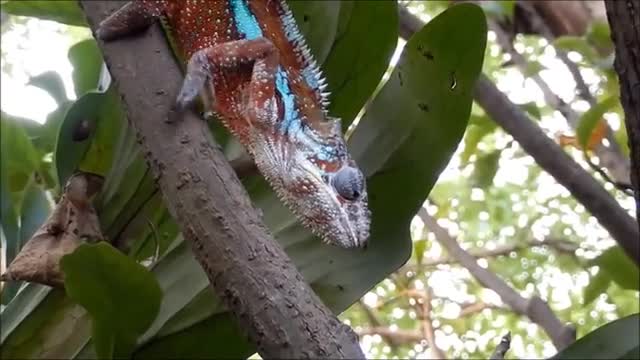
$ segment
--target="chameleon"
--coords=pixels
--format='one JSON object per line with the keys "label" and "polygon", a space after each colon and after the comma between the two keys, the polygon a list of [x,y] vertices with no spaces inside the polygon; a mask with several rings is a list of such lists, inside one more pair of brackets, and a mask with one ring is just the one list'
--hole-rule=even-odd
{"label": "chameleon", "polygon": [[132,0],[101,22],[95,36],[104,41],[111,41],[144,29],[160,19],[182,62],[185,74],[181,89],[175,101],[175,109],[185,110],[199,98],[248,152],[259,171],[283,203],[288,207],[301,223],[324,243],[343,248],[365,248],[369,238],[371,219],[365,177],[347,149],[340,119],[328,115],[329,95],[326,81],[294,19],[293,15],[285,0]]}

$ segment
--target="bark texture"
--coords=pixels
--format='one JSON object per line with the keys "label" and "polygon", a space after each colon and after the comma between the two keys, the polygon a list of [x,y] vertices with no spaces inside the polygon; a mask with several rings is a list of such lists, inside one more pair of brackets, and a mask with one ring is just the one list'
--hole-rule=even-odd
{"label": "bark texture", "polygon": [[[182,74],[172,55],[159,26],[155,24],[147,32],[109,43],[98,42],[110,71],[122,96],[130,122],[136,130],[139,142],[169,210],[178,223],[185,238],[191,246],[196,258],[205,271],[215,291],[235,317],[241,329],[246,332],[263,358],[364,358],[355,334],[348,326],[342,324],[320,300],[305,281],[279,244],[272,239],[251,203],[248,195],[217,145],[213,141],[206,123],[192,113],[185,114],[183,119],[174,123],[167,122],[171,107],[181,85]],[[80,1],[93,31],[102,19],[125,3],[121,1],[92,1]]]}
{"label": "bark texture", "polygon": [[[615,47],[615,56],[614,66],[619,78],[621,99],[621,103],[625,114],[625,122],[631,153],[631,179],[635,194],[637,221],[640,229],[640,0],[610,0],[605,2],[607,16],[611,29],[611,34]],[[636,249],[636,258],[640,257],[640,250]],[[640,244],[640,237],[636,242]]]}

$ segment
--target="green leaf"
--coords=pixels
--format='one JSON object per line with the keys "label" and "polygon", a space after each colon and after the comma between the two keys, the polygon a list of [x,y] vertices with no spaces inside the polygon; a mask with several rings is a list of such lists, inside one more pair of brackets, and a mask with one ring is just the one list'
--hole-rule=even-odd
{"label": "green leaf", "polygon": [[38,168],[41,160],[38,153],[32,144],[25,131],[16,120],[2,113],[0,120],[0,158],[3,164],[2,171],[6,171],[6,178],[9,191],[14,192],[22,191],[31,177]]}
{"label": "green leaf", "polygon": [[82,11],[79,7],[77,1],[73,0],[58,0],[54,1],[48,0],[10,0],[2,4],[2,10],[9,14],[23,16],[35,17],[44,20],[50,20],[69,25],[80,26],[87,26],[86,20]]}
{"label": "green leaf", "polygon": [[70,297],[85,308],[91,314],[93,329],[93,338],[97,353],[102,358],[108,358],[128,356],[132,352],[138,338],[150,325],[158,313],[162,296],[162,292],[153,274],[145,268],[106,243],[102,242],[94,245],[83,244],[72,253],[63,257],[61,261],[61,268],[65,276],[65,289]]}
{"label": "green leaf", "polygon": [[560,36],[555,39],[552,44],[555,48],[559,50],[570,51],[574,51],[582,55],[588,63],[593,63],[598,57],[595,51],[587,41],[584,37],[570,36]]}
{"label": "green leaf", "polygon": [[593,44],[596,48],[600,49],[604,53],[610,53],[613,49],[613,43],[611,39],[610,27],[607,21],[600,21],[596,20],[592,22],[587,31],[586,38],[589,43]]}
{"label": "green leaf", "polygon": [[538,61],[530,61],[525,64],[525,69],[523,72],[523,76],[527,78],[536,75],[543,70],[548,69]]}
{"label": "green leaf", "polygon": [[86,341],[90,330],[90,320],[88,315],[82,307],[72,302],[61,289],[53,289],[35,284],[28,284],[14,299],[2,313],[2,336],[5,337],[5,316],[9,316],[13,320],[6,325],[15,326],[16,321],[20,321],[0,347],[0,359],[70,359]]}
{"label": "green leaf", "polygon": [[579,339],[574,343],[550,359],[638,359],[640,356],[640,337],[639,330],[640,318],[639,314],[634,314],[606,324]]}
{"label": "green leaf", "polygon": [[31,77],[28,84],[38,87],[46,91],[51,95],[58,105],[59,105],[69,100],[68,99],[62,78],[57,72],[53,71],[47,71],[35,76]]}
{"label": "green leaf", "polygon": [[413,249],[416,259],[417,264],[422,264],[422,262],[427,244],[427,240],[425,239],[421,239],[413,242]]}
{"label": "green leaf", "polygon": [[[340,8],[340,20],[338,32],[329,54],[322,67],[328,81],[331,103],[329,109],[331,115],[342,119],[343,130],[348,127],[377,86],[388,67],[398,39],[398,26],[397,3],[389,1],[359,1],[343,1]],[[365,37],[376,39],[375,42],[361,40]]]}
{"label": "green leaf", "polygon": [[[169,337],[164,338],[160,341],[152,342],[140,348],[134,355],[133,359],[157,359],[186,358],[197,359],[230,358],[246,358],[255,352],[255,348],[246,338],[243,333],[238,327],[235,320],[229,313],[216,314],[201,322],[185,330],[173,334]],[[204,340],[208,342],[209,346],[202,346]]]}
{"label": "green leaf", "polygon": [[[123,115],[122,109],[115,88],[111,87],[106,93],[96,92],[88,92],[78,99],[67,111],[59,130],[54,157],[57,171],[59,184],[65,184],[69,176],[79,169],[89,172],[94,172],[100,175],[104,175],[106,171],[111,165],[110,156],[106,148],[110,148],[115,140],[113,135],[119,122]],[[94,145],[95,136],[101,136],[107,140]],[[86,153],[96,151],[99,155]]]}
{"label": "green leaf", "polygon": [[331,50],[336,34],[341,4],[341,1],[333,0],[309,0],[307,1],[293,1],[288,3],[300,30],[304,35],[307,43],[312,51],[314,57],[318,64],[322,64]]}
{"label": "green leaf", "polygon": [[79,98],[86,92],[98,89],[98,83],[103,62],[102,55],[94,39],[88,39],[72,45],[69,50],[68,57],[73,67],[73,71],[72,75],[76,94]]}
{"label": "green leaf", "polygon": [[600,266],[601,270],[606,272],[611,278],[615,282],[623,289],[640,290],[640,272],[638,268],[635,264],[619,246],[615,246],[608,249],[592,261],[592,264]]}
{"label": "green leaf", "polygon": [[[4,249],[4,260],[9,265],[18,253],[20,248],[20,230],[16,213],[15,204],[12,200],[11,194],[8,188],[7,172],[5,169],[5,162],[1,162],[0,166],[2,170],[0,174],[0,248]],[[7,304],[13,298],[17,291],[19,284],[5,284],[1,295],[1,304]]]}
{"label": "green leaf", "polygon": [[611,278],[606,272],[601,270],[595,276],[591,277],[589,284],[585,287],[584,292],[584,296],[583,305],[587,305],[594,301],[600,294],[605,293],[609,286],[611,282]]}
{"label": "green leaf", "polygon": [[485,115],[481,116],[471,115],[464,139],[464,149],[461,155],[461,165],[465,167],[468,163],[471,156],[476,152],[478,144],[482,141],[484,137],[490,134],[497,129],[497,124]]}
{"label": "green leaf", "polygon": [[619,97],[616,95],[611,95],[600,101],[583,114],[580,119],[576,130],[576,134],[579,142],[582,148],[586,149],[592,133],[598,123],[602,119],[603,115],[619,103]]}
{"label": "green leaf", "polygon": [[[2,349],[5,349],[5,341],[12,332],[21,325],[24,325],[24,321],[46,296],[52,288],[47,286],[36,284],[28,284],[22,291],[17,294],[2,312],[2,316],[0,316],[0,327],[2,330],[0,333],[0,344],[3,344]],[[3,351],[1,355],[6,355]],[[1,358],[9,358],[4,356]]]}
{"label": "green leaf", "polygon": [[533,101],[518,105],[535,119],[540,120],[542,116],[540,109],[540,107]]}
{"label": "green leaf", "polygon": [[474,171],[472,175],[472,182],[474,187],[478,187],[484,189],[492,185],[495,176],[497,171],[501,154],[501,151],[497,150],[488,153],[479,155],[474,165]]}

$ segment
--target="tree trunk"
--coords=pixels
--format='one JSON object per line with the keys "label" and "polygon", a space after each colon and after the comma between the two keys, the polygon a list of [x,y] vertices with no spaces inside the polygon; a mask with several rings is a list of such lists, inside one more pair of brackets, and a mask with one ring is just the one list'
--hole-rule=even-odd
{"label": "tree trunk", "polygon": [[[635,192],[637,221],[640,229],[640,0],[607,0],[605,4],[607,12],[607,16],[611,29],[611,36],[614,43],[616,56],[614,66],[618,74],[620,86],[621,102],[625,115],[625,121],[631,153],[631,179]],[[640,239],[636,240],[640,244]]]}
{"label": "tree trunk", "polygon": [[[175,123],[167,123],[168,114],[181,85],[183,75],[174,60],[160,27],[156,24],[143,35],[106,43],[98,41],[106,62],[124,101],[130,122],[134,127],[148,163],[168,207],[219,297],[235,317],[240,327],[254,344],[263,358],[364,358],[355,334],[348,326],[342,324],[321,301],[302,277],[279,244],[273,240],[254,209],[246,192],[219,148],[212,140],[209,130],[205,122],[191,112]],[[91,29],[95,32],[98,23],[124,3],[111,1],[94,1],[83,0],[81,4],[87,16]]]}

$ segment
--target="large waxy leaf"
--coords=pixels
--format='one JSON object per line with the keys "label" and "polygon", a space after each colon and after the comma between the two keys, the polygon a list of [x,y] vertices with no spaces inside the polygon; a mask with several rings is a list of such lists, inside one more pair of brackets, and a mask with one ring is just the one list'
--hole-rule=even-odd
{"label": "large waxy leaf", "polygon": [[[118,120],[123,117],[123,111],[120,105],[120,100],[113,86],[108,92],[88,92],[78,99],[67,111],[59,130],[54,158],[57,171],[59,184],[64,184],[71,174],[78,170],[96,173],[100,175],[106,174],[111,164],[112,149],[116,137]],[[98,156],[86,156],[88,152],[96,152]],[[101,141],[94,141],[94,136],[102,137]]]}
{"label": "large waxy leaf", "polygon": [[41,160],[37,151],[32,144],[25,130],[17,120],[3,113],[0,119],[0,156],[2,163],[2,170],[6,172],[8,191],[15,192],[23,190],[27,183],[39,166]]}
{"label": "large waxy leaf", "polygon": [[32,359],[36,358],[53,359],[64,359],[73,357],[86,342],[91,329],[88,315],[84,309],[66,296],[62,290],[51,290],[51,288],[35,284],[30,284],[22,290],[18,294],[2,313],[2,332],[3,340],[0,349],[0,358],[7,359]]}
{"label": "large waxy leaf", "polygon": [[295,1],[287,2],[293,14],[299,29],[305,36],[306,43],[311,49],[315,59],[319,64],[323,63],[330,51],[336,35],[341,5],[342,2],[337,0],[312,0],[308,1]]}
{"label": "large waxy leaf", "polygon": [[73,45],[69,50],[68,57],[73,67],[73,71],[72,75],[74,84],[75,92],[78,97],[89,91],[97,89],[100,76],[100,70],[103,63],[102,56],[94,39],[87,39]]}
{"label": "large waxy leaf", "polygon": [[640,318],[639,314],[633,314],[609,323],[597,329],[581,338],[561,352],[555,355],[552,359],[636,359],[640,358]]}
{"label": "large waxy leaf", "polygon": [[93,338],[99,358],[108,358],[128,356],[135,346],[138,336],[144,332],[155,318],[160,306],[162,292],[154,276],[142,266],[106,243],[102,242],[94,245],[83,244],[71,254],[64,256],[61,261],[61,268],[65,275],[65,288],[68,295],[82,306],[91,314]]}
{"label": "large waxy leaf", "polygon": [[48,0],[9,0],[2,4],[2,10],[8,14],[24,16],[35,17],[45,20],[50,20],[59,22],[65,24],[77,26],[87,26],[84,15],[78,5],[78,2],[74,0],[58,0],[54,1]]}
{"label": "large waxy leaf", "polygon": [[[343,129],[346,129],[369,98],[387,69],[398,39],[398,27],[397,4],[392,1],[342,1],[340,9],[340,14],[337,34],[329,55],[322,66],[323,71],[327,78],[331,91],[329,111],[331,115],[342,119]],[[375,39],[375,41],[362,41],[363,38]]]}

